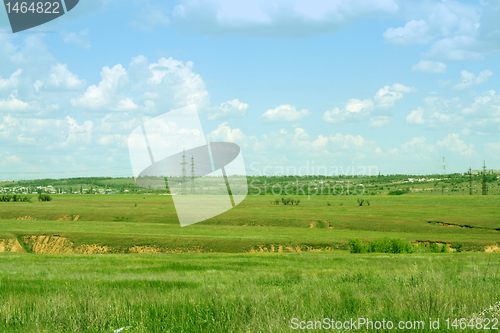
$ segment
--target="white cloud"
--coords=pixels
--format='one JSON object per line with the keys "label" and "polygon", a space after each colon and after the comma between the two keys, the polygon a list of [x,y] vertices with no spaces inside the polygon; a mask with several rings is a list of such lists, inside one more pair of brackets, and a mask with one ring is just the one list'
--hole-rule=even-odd
{"label": "white cloud", "polygon": [[120,63],[112,68],[105,66],[101,72],[101,77],[102,79],[98,86],[92,84],[83,95],[70,101],[73,106],[79,106],[84,108],[97,109],[106,107],[110,105],[114,99],[115,92],[117,91],[120,80],[126,78],[127,72]]}
{"label": "white cloud", "polygon": [[22,163],[22,159],[19,157],[15,155],[10,155],[5,158],[5,161],[10,164],[18,164]]}
{"label": "white cloud", "polygon": [[276,37],[303,37],[326,32],[334,32],[355,20],[379,13],[393,13],[398,10],[398,6],[394,0],[379,0],[375,1],[353,0],[326,1],[320,0],[280,0],[272,2],[264,0],[180,0],[180,4],[174,8],[173,15],[176,25],[182,32],[193,33],[199,33],[211,36],[219,36],[234,35]]}
{"label": "white cloud", "polygon": [[19,82],[19,78],[22,72],[22,69],[18,69],[7,79],[1,79],[0,77],[0,90],[10,90],[14,89],[18,86]]}
{"label": "white cloud", "polygon": [[424,112],[422,108],[420,106],[418,109],[411,111],[411,113],[407,116],[406,120],[407,124],[414,125],[421,125],[425,124],[425,121],[423,117],[424,116]]}
{"label": "white cloud", "polygon": [[472,156],[474,153],[474,145],[472,144],[467,144],[463,141],[459,139],[459,135],[457,134],[449,134],[442,140],[444,141],[439,141],[437,142],[437,146],[446,148],[447,149],[453,152],[458,153],[462,155],[468,156]]}
{"label": "white cloud", "polygon": [[223,122],[225,123],[220,124],[218,128],[211,132],[207,136],[208,141],[217,141],[237,143],[242,148],[247,150],[260,150],[261,144],[255,136],[248,136],[244,134],[239,128],[232,129],[228,122]]}
{"label": "white cloud", "polygon": [[387,29],[383,35],[386,42],[395,45],[432,44],[430,50],[422,55],[425,60],[463,60],[482,59],[484,53],[490,52],[495,41],[478,41],[482,39],[494,39],[491,27],[485,29],[482,25],[482,17],[486,11],[490,11],[494,5],[489,5],[485,2],[478,4],[468,4],[455,1],[432,1],[416,3],[412,2],[400,3],[410,20],[402,27]]}
{"label": "white cloud", "polygon": [[498,143],[486,143],[485,146],[485,156],[487,156],[496,159],[496,160],[500,160],[500,142],[496,142]]}
{"label": "white cloud", "polygon": [[296,110],[296,107],[288,104],[284,104],[279,106],[274,109],[270,109],[265,112],[262,116],[268,120],[273,121],[294,121],[299,120],[310,115],[312,113],[306,109],[299,111]]}
{"label": "white cloud", "polygon": [[402,93],[406,93],[415,91],[416,89],[412,87],[407,87],[401,84],[397,83],[391,86],[387,85],[382,88],[378,91],[374,97],[375,106],[381,108],[390,108],[394,106],[396,102],[404,97]]}
{"label": "white cloud", "polygon": [[0,110],[5,111],[22,111],[26,110],[30,108],[29,104],[18,99],[17,96],[17,90],[16,90],[11,93],[7,99],[0,99]]}
{"label": "white cloud", "polygon": [[149,2],[138,12],[134,12],[132,15],[136,17],[136,20],[129,22],[129,25],[137,28],[142,31],[153,31],[154,26],[165,26],[170,24],[171,22],[170,20],[161,8],[157,6],[152,6]]}
{"label": "white cloud", "polygon": [[383,37],[387,40],[386,41],[396,45],[426,44],[430,42],[434,37],[429,34],[429,27],[424,20],[412,20],[407,22],[404,27],[393,28],[389,28],[383,33]]}
{"label": "white cloud", "polygon": [[231,142],[235,143],[242,140],[246,138],[246,137],[240,129],[231,129],[231,128],[227,122],[223,122],[225,123],[220,124],[218,128],[210,133],[208,136],[211,140],[217,140]]}
{"label": "white cloud", "polygon": [[358,150],[369,147],[370,149],[374,147],[376,142],[367,140],[360,135],[354,135],[348,134],[344,135],[340,133],[335,134],[337,135],[330,135],[330,140],[334,146],[340,149],[347,150]]}
{"label": "white cloud", "polygon": [[474,102],[472,102],[470,106],[462,109],[461,113],[468,121],[466,125],[469,134],[473,132],[477,134],[498,133],[500,129],[500,97],[494,90],[490,90],[481,94],[482,95],[476,97]]}
{"label": "white cloud", "polygon": [[80,80],[77,75],[74,74],[67,69],[67,65],[59,63],[51,67],[48,78],[45,82],[41,81],[37,81],[35,87],[38,92],[42,87],[42,90],[58,91],[73,90],[80,90],[84,88],[85,84],[85,80]]}
{"label": "white cloud", "polygon": [[132,98],[126,98],[119,101],[117,106],[114,109],[118,111],[127,111],[134,110],[138,108],[138,107],[139,106],[134,103]]}
{"label": "white cloud", "polygon": [[469,72],[465,70],[464,69],[461,73],[462,81],[453,87],[456,89],[465,89],[473,85],[477,85],[488,80],[488,78],[492,76],[494,74],[489,70],[487,70],[481,71],[477,77],[472,73]]}
{"label": "white cloud", "polygon": [[404,93],[414,92],[416,89],[412,87],[408,87],[402,84],[396,83],[391,86],[387,85],[380,89],[375,95],[373,100],[369,99],[362,100],[358,99],[351,99],[347,101],[345,108],[341,109],[342,108],[335,107],[331,110],[325,112],[322,117],[323,121],[330,123],[357,122],[370,119],[370,126],[375,127],[383,126],[390,121],[390,117],[386,115],[385,116],[379,115],[375,117],[370,117],[373,110],[378,111],[379,112],[394,106],[396,102],[404,97]]}
{"label": "white cloud", "polygon": [[484,59],[484,53],[477,51],[481,49],[480,44],[474,37],[468,36],[453,36],[455,37],[444,38],[435,42],[427,53],[424,53],[422,56],[428,59],[431,59],[443,61],[475,61]]}
{"label": "white cloud", "polygon": [[326,111],[322,117],[323,121],[330,123],[337,123],[341,122],[345,120],[345,118],[341,116],[341,111],[337,106],[330,111]]}
{"label": "white cloud", "polygon": [[358,99],[351,99],[347,102],[346,109],[349,112],[358,113],[364,110],[368,110],[372,109],[374,104],[372,100],[366,99],[362,101]]}
{"label": "white cloud", "polygon": [[245,115],[250,105],[242,102],[237,99],[232,100],[221,104],[220,108],[215,112],[211,113],[208,117],[209,120],[214,120],[223,118],[227,119],[228,118],[234,118],[246,116]]}
{"label": "white cloud", "polygon": [[435,145],[429,144],[426,143],[427,139],[423,136],[421,137],[414,137],[409,141],[401,145],[400,150],[396,149],[391,152],[392,155],[395,155],[400,158],[406,160],[416,161],[431,160],[436,158],[437,153]]}
{"label": "white cloud", "polygon": [[89,29],[86,29],[81,31],[77,34],[73,32],[70,33],[66,32],[61,32],[61,35],[65,43],[77,46],[79,48],[86,49],[90,49],[91,45],[91,43],[89,35]]}
{"label": "white cloud", "polygon": [[388,116],[376,116],[378,117],[374,117],[370,118],[369,125],[371,127],[377,128],[385,126],[389,124],[392,120],[392,118]]}
{"label": "white cloud", "polygon": [[445,73],[447,68],[447,65],[441,62],[432,61],[426,60],[422,60],[416,64],[412,66],[412,70],[415,71],[423,72],[428,73]]}

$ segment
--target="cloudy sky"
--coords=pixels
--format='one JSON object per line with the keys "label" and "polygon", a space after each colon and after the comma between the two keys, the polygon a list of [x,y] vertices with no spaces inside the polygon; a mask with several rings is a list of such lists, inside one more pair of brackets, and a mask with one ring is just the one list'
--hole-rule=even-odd
{"label": "cloudy sky", "polygon": [[479,169],[485,159],[488,167],[500,170],[500,1],[299,0],[174,0],[170,1],[136,0],[84,0],[69,13],[49,23],[25,32],[12,34],[5,9],[0,9],[0,179],[57,178],[80,176],[133,176],[126,139],[132,130],[149,119],[183,106],[196,104],[207,140],[235,142],[242,147],[247,172],[272,174],[286,169],[312,173],[321,165],[331,172],[357,172],[372,166],[383,174],[398,173],[426,174],[442,172],[442,157],[446,158],[447,172],[464,172],[467,168]]}

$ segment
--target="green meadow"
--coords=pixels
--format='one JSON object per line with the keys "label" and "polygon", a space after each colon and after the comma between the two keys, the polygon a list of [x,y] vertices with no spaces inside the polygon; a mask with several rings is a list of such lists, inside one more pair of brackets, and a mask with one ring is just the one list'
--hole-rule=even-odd
{"label": "green meadow", "polygon": [[[440,318],[441,331],[447,331],[444,319],[465,318],[468,322],[500,299],[500,256],[496,254],[475,253],[392,255],[380,254],[360,255],[338,252],[215,254],[185,253],[181,254],[103,255],[46,255],[0,254],[0,332],[110,332],[123,327],[132,326],[127,332],[290,332],[293,318],[302,321],[322,321],[326,318],[342,321],[366,317],[372,321],[412,322],[423,321],[426,326],[420,332],[430,332],[428,321]],[[364,326],[356,330],[343,330],[351,332],[375,331]],[[486,317],[499,317],[497,313],[486,313]],[[475,332],[479,331],[471,328],[464,330],[448,330]]]}
{"label": "green meadow", "polygon": [[180,228],[171,196],[130,194],[126,195],[54,195],[51,202],[39,202],[34,195],[32,202],[16,202],[0,203],[0,233],[21,239],[24,235],[57,235],[67,238],[77,246],[84,244],[97,244],[108,247],[111,252],[124,253],[131,246],[155,246],[163,250],[195,250],[203,252],[247,252],[253,249],[287,246],[315,249],[347,249],[346,245],[349,240],[355,238],[366,241],[382,238],[398,238],[411,242],[462,243],[465,251],[481,251],[488,246],[495,246],[500,239],[500,200],[495,196],[444,196],[440,195],[364,196],[371,204],[359,206],[356,196],[293,196],[300,201],[299,205],[275,205],[270,202],[281,197],[269,196],[249,196],[237,207],[223,214],[194,225]]}
{"label": "green meadow", "polygon": [[[179,226],[171,195],[118,194],[114,195],[52,195],[53,201],[39,202],[33,194],[31,202],[0,202],[0,247],[19,243],[17,251],[0,253],[0,332],[110,332],[128,326],[123,332],[292,332],[292,320],[317,322],[326,318],[343,321],[361,318],[399,322],[424,322],[424,329],[403,331],[431,331],[428,320],[440,318],[440,331],[478,331],[476,327],[463,330],[446,327],[446,319],[462,318],[480,320],[500,317],[498,309],[481,312],[500,301],[500,254],[495,253],[500,246],[500,201],[497,196],[432,195],[362,196],[370,203],[359,206],[356,196],[293,196],[299,205],[274,205],[275,196],[249,196],[236,208],[206,221],[183,228]],[[364,243],[384,238],[399,239],[414,244],[415,254],[349,254],[348,241],[358,239]],[[447,253],[428,253],[430,243],[444,244]],[[356,329],[330,330],[337,332],[368,332],[374,329],[360,327]],[[460,254],[455,247],[458,243],[462,245]]]}

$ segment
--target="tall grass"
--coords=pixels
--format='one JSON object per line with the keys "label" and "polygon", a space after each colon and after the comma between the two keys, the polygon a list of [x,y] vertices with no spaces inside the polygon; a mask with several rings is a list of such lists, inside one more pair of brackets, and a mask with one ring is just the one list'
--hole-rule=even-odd
{"label": "tall grass", "polygon": [[133,326],[128,332],[289,332],[292,318],[303,320],[321,320],[326,317],[341,320],[363,317],[373,320],[422,320],[426,323],[432,318],[468,318],[500,300],[500,255],[477,254],[359,255],[327,253],[295,253],[291,254],[212,254],[68,256],[22,255],[0,255],[0,332],[110,332],[123,326]]}

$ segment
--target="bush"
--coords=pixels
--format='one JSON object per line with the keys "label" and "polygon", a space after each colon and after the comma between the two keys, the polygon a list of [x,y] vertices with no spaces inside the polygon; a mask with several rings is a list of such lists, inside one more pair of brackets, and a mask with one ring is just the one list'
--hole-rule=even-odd
{"label": "bush", "polygon": [[353,239],[348,242],[348,246],[351,253],[362,253],[366,252],[364,246],[359,239]]}
{"label": "bush", "polygon": [[0,198],[0,202],[10,202],[12,198],[12,196],[7,194],[7,195],[5,194],[3,195],[1,195]]}
{"label": "bush", "polygon": [[392,253],[396,254],[405,253],[414,253],[412,245],[408,242],[403,241],[400,239],[391,239],[385,238],[383,239],[378,239],[368,244],[368,252],[377,253]]}
{"label": "bush", "polygon": [[403,190],[394,190],[392,191],[391,191],[387,194],[392,195],[401,195],[405,193]]}
{"label": "bush", "polygon": [[23,202],[31,202],[31,197],[24,195],[26,196],[18,196],[18,201]]}
{"label": "bush", "polygon": [[454,248],[458,253],[462,252],[463,244],[459,242],[456,242],[452,244],[452,248]]}
{"label": "bush", "polygon": [[38,199],[38,201],[47,202],[52,200],[52,197],[50,195],[46,194],[39,194]]}
{"label": "bush", "polygon": [[385,238],[383,239],[378,239],[363,245],[359,239],[353,239],[349,241],[348,245],[351,253],[391,253],[395,254],[408,253],[414,253],[414,247],[408,242],[404,241],[400,239],[391,239]]}
{"label": "bush", "polygon": [[280,205],[281,202],[284,205],[299,205],[300,201],[301,200],[296,200],[289,198],[281,198],[281,200],[279,199],[271,200],[270,203],[276,205]]}
{"label": "bush", "polygon": [[9,201],[18,202],[31,202],[31,198],[30,197],[25,195],[23,196],[15,194],[14,195],[6,194],[8,195],[3,194],[5,195],[0,195],[0,202],[11,202]]}

